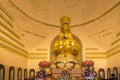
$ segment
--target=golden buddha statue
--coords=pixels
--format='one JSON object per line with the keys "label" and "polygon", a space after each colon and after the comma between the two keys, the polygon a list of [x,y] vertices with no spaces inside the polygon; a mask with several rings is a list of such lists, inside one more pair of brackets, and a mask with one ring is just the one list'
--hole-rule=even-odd
{"label": "golden buddha statue", "polygon": [[51,55],[52,53],[52,58],[51,62],[53,63],[51,67],[54,68],[61,68],[68,69],[73,68],[77,68],[81,67],[79,65],[80,57],[80,53],[79,55],[81,48],[80,43],[74,38],[72,33],[71,32],[69,27],[70,21],[71,21],[69,17],[65,16],[64,15],[61,19],[61,25],[62,23],[61,32],[59,36],[56,40],[52,45],[52,51]]}

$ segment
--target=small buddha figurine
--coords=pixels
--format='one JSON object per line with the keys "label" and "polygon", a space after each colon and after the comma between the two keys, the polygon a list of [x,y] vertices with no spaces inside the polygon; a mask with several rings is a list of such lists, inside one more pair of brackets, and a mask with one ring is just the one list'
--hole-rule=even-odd
{"label": "small buddha figurine", "polygon": [[60,80],[71,80],[70,73],[66,70],[62,71],[62,72],[60,76]]}

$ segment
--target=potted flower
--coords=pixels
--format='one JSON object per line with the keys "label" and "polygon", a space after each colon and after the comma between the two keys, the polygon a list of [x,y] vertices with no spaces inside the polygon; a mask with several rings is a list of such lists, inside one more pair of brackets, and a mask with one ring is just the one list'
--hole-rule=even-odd
{"label": "potted flower", "polygon": [[39,67],[41,67],[40,71],[38,71],[36,76],[37,80],[46,80],[47,73],[46,72],[46,68],[49,68],[51,65],[52,64],[48,61],[40,61],[38,64]]}
{"label": "potted flower", "polygon": [[82,62],[82,66],[85,68],[84,72],[83,76],[84,75],[85,80],[94,80],[94,79],[96,76],[96,74],[94,70],[93,71],[94,62],[91,60],[86,60]]}
{"label": "potted flower", "polygon": [[47,61],[40,61],[38,65],[43,68],[46,68],[51,66],[51,63]]}

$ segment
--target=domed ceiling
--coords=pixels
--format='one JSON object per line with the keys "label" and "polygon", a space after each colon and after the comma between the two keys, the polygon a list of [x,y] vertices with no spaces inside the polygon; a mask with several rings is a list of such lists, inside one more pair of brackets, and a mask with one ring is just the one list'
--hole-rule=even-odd
{"label": "domed ceiling", "polygon": [[111,45],[114,41],[115,36],[120,32],[120,30],[117,29],[120,28],[119,22],[120,24],[120,1],[118,0],[0,0],[0,9],[6,11],[7,15],[13,20],[12,23],[16,33],[20,35],[21,41],[21,43],[23,43],[28,51],[35,51],[33,50],[44,48],[44,49],[49,48],[53,39],[60,33],[60,29],[61,25],[60,22],[60,18],[65,15],[69,16],[71,18],[71,22],[70,25],[72,33],[76,35],[81,41],[84,47],[89,48],[89,47],[98,48],[103,50],[107,50]]}

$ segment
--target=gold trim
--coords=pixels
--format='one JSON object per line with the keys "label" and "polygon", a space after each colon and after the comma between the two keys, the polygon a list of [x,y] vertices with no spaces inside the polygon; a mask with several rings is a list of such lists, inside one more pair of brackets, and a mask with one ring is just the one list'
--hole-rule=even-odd
{"label": "gold trim", "polygon": [[28,55],[28,59],[47,59],[48,57],[48,53],[31,53]]}
{"label": "gold trim", "polygon": [[7,20],[0,14],[0,18],[6,22],[12,29],[13,27],[13,25]]}
{"label": "gold trim", "polygon": [[47,57],[40,57],[42,58],[38,57],[30,57],[27,59],[47,59]]}
{"label": "gold trim", "polygon": [[106,57],[84,57],[87,59],[106,59]]}
{"label": "gold trim", "polygon": [[[115,49],[117,49],[120,48],[120,45],[118,45],[113,48],[107,51],[107,58],[108,58],[119,53],[120,53],[120,50],[117,50]],[[115,52],[114,49],[115,50],[116,50]],[[113,50],[114,52],[112,52]]]}
{"label": "gold trim", "polygon": [[10,30],[12,29],[10,29],[2,23],[0,23],[1,27],[2,27],[12,34],[18,39],[19,39],[21,38],[12,31]]}
{"label": "gold trim", "polygon": [[107,55],[107,59],[108,58],[119,53],[120,53],[120,50],[118,50],[112,53]]}
{"label": "gold trim", "polygon": [[16,45],[10,41],[6,39],[0,35],[0,40],[13,47],[27,54],[28,54],[28,52],[21,48]]}
{"label": "gold trim", "polygon": [[95,55],[104,54],[106,55],[106,52],[86,52],[84,53],[88,55],[91,54],[93,55],[94,53]]}
{"label": "gold trim", "polygon": [[22,53],[19,51],[13,48],[12,48],[9,46],[0,42],[0,47],[7,50],[19,55],[24,57],[27,58],[28,56],[23,53]]}
{"label": "gold trim", "polygon": [[1,29],[0,30],[1,34],[2,33],[15,42],[21,46],[24,47],[24,45],[15,39],[7,33]]}
{"label": "gold trim", "polygon": [[85,55],[86,53],[85,58],[88,59],[106,59],[107,57],[106,56],[106,52],[86,52]]}
{"label": "gold trim", "polygon": [[107,54],[120,47],[120,45],[118,45],[113,48],[107,51]]}
{"label": "gold trim", "polygon": [[85,50],[98,50],[98,48],[85,48]]}
{"label": "gold trim", "polygon": [[97,55],[84,55],[87,57],[100,57],[98,56],[103,57],[101,56],[105,57],[106,57],[106,54],[101,54]]}
{"label": "gold trim", "polygon": [[37,48],[36,51],[47,51],[49,49],[43,48]]}
{"label": "gold trim", "polygon": [[0,10],[12,21],[14,20],[10,17],[10,14],[9,16],[7,10],[6,12],[4,8],[0,6]]}
{"label": "gold trim", "polygon": [[114,41],[111,45],[113,45],[119,42],[120,40],[120,38],[118,38],[118,39]]}
{"label": "gold trim", "polygon": [[48,55],[48,53],[29,53],[29,55]]}
{"label": "gold trim", "polygon": [[[115,46],[115,47],[111,49],[106,52],[85,52],[86,56],[85,56],[87,59],[92,58],[90,59],[95,58],[97,59],[98,58],[100,59],[100,58],[103,59],[102,58],[108,58],[111,56],[115,55],[119,53],[120,53],[120,50],[118,50],[114,52],[111,51],[113,51],[119,48],[120,48],[120,45],[119,45]],[[100,54],[105,56],[107,57],[95,57],[99,55],[100,55]],[[90,55],[97,55],[95,56],[91,56],[90,58]],[[109,54],[110,53],[112,54]],[[88,57],[88,55],[89,55],[89,56]]]}

